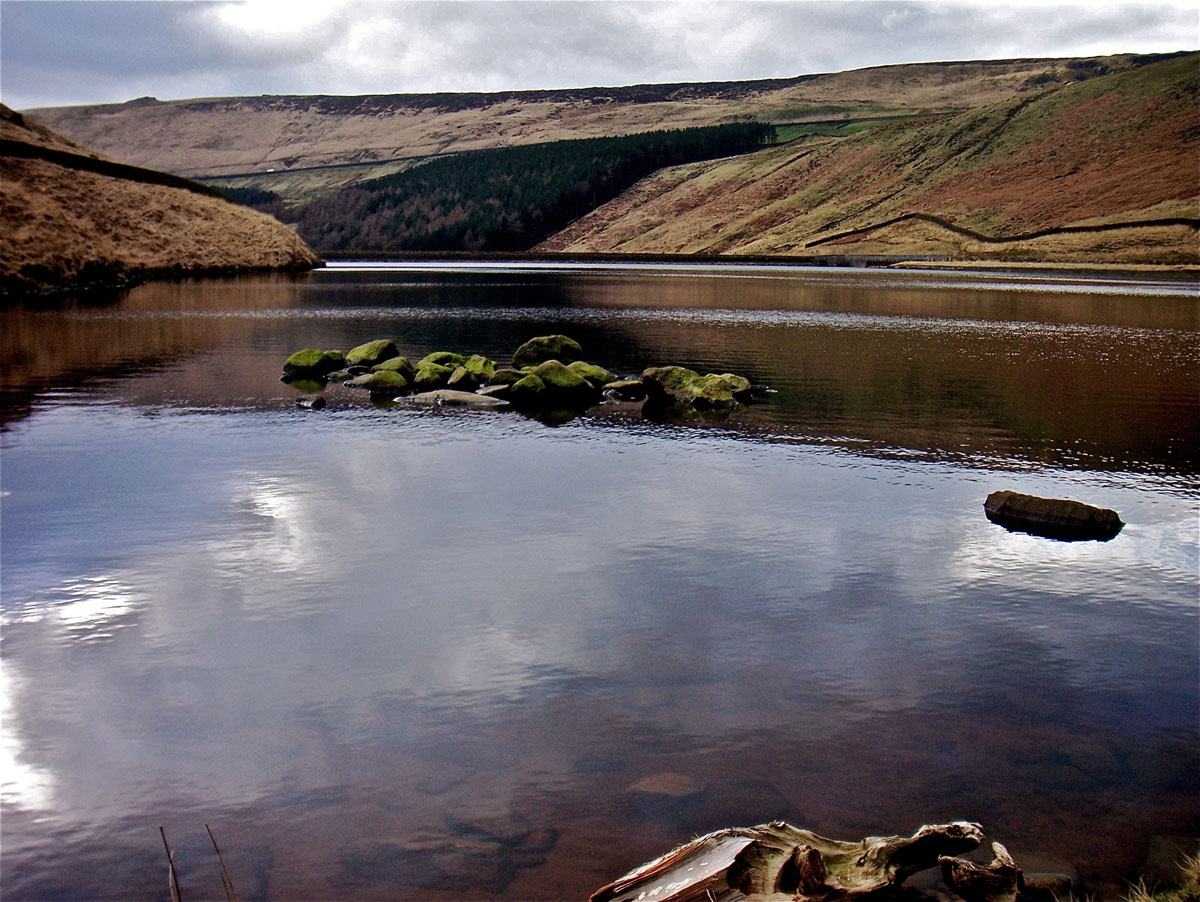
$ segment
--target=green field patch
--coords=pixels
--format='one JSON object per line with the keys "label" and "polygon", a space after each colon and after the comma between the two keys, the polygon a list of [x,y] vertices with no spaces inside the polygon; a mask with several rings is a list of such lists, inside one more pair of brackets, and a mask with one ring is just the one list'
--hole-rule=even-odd
{"label": "green field patch", "polygon": [[[240,203],[278,215],[274,209],[265,209],[277,201],[283,210],[311,202],[317,198],[362,182],[392,175],[424,162],[425,158],[402,159],[360,164],[343,164],[324,167],[308,167],[201,179],[203,183],[215,188]],[[275,201],[264,198],[263,191],[275,196]]]}

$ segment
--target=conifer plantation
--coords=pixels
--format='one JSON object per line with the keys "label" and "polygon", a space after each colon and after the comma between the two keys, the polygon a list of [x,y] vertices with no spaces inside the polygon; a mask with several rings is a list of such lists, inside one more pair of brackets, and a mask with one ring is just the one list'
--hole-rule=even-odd
{"label": "conifer plantation", "polygon": [[464,153],[435,159],[400,173],[347,188],[285,213],[307,243],[321,251],[519,251],[528,249],[591,210],[620,194],[635,182],[662,167],[749,152],[775,140],[775,127],[753,121],[716,126],[640,133],[621,137],[571,140]]}

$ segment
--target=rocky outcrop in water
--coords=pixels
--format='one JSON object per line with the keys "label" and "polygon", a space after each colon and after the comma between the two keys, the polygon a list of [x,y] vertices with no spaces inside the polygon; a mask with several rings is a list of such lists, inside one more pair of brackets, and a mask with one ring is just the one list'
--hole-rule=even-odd
{"label": "rocky outcrop in water", "polygon": [[692,370],[677,366],[647,368],[641,376],[650,401],[661,404],[688,405],[703,408],[733,407],[750,396],[751,384],[746,378],[731,373],[701,375]]}
{"label": "rocky outcrop in water", "polygon": [[582,359],[583,347],[566,335],[533,337],[514,352],[512,366],[501,366],[487,356],[446,350],[429,353],[414,365],[393,340],[376,338],[346,352],[309,349],[296,352],[285,361],[282,380],[311,395],[321,391],[328,382],[339,382],[352,389],[365,389],[378,403],[395,399],[421,404],[491,408],[512,407],[546,422],[561,423],[599,404],[642,404],[651,419],[690,419],[702,412],[728,411],[752,400],[753,388],[746,377],[728,373],[703,375],[679,366],[646,368],[639,378],[623,378],[603,367]]}

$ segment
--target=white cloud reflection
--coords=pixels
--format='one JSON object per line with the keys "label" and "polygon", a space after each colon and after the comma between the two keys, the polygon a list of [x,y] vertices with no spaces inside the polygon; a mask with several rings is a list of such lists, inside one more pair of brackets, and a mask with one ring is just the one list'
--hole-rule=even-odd
{"label": "white cloud reflection", "polygon": [[[761,728],[764,705],[780,720],[828,712],[796,686],[832,699],[838,722],[914,711],[923,700],[995,677],[973,672],[998,638],[1060,663],[1067,684],[1093,657],[1087,643],[1125,628],[1127,612],[1092,618],[1073,581],[1086,569],[1101,600],[1113,603],[1123,583],[1110,580],[1112,562],[1148,557],[1186,512],[1125,534],[1098,553],[1078,546],[1019,546],[983,519],[979,475],[942,464],[872,461],[841,452],[764,445],[688,432],[649,435],[616,427],[552,430],[511,417],[393,413],[357,420],[332,417],[300,435],[305,450],[261,444],[243,448],[190,489],[212,499],[202,520],[161,521],[155,545],[124,541],[118,521],[103,539],[122,564],[102,577],[68,580],[6,626],[20,680],[6,682],[5,753],[18,769],[5,791],[72,816],[123,809],[161,785],[211,804],[241,804],[275,790],[282,777],[316,785],[343,777],[345,749],[405,747],[442,718],[462,724],[528,717],[572,679],[608,687],[605,701],[628,718],[634,698],[650,696],[679,729],[741,735]],[[241,422],[194,418],[156,437],[163,461],[230,447]],[[1187,586],[1186,558],[1168,557],[1146,584]],[[1035,615],[1012,604],[1027,589],[1056,602]],[[1068,555],[1071,565],[1047,570],[1011,554]],[[1074,638],[1047,642],[1039,628],[1066,617]],[[111,634],[103,655],[87,654],[79,636]],[[1133,485],[1118,493],[1120,507],[1141,492]],[[42,700],[54,699],[55,719],[41,717]],[[569,710],[583,711],[590,700],[572,696]],[[36,428],[15,450],[37,443]],[[1113,668],[1132,666],[1115,651]]]}
{"label": "white cloud reflection", "polygon": [[6,624],[46,621],[69,632],[78,639],[92,640],[110,638],[114,629],[120,628],[125,617],[146,602],[145,596],[135,588],[124,574],[102,573],[71,579],[56,587],[49,588],[36,599],[7,599],[0,622]]}
{"label": "white cloud reflection", "polygon": [[27,692],[25,682],[15,671],[13,665],[0,658],[0,798],[4,805],[29,810],[47,809],[53,804],[55,781],[51,771],[32,760],[33,756],[16,716],[19,708],[18,695]]}

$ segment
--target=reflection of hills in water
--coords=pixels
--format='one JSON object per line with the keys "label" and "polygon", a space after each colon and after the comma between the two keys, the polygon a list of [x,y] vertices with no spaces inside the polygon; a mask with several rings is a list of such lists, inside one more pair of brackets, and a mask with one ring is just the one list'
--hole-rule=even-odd
{"label": "reflection of hills in water", "polygon": [[[466,272],[441,270],[324,273],[316,276],[148,285],[109,305],[3,312],[3,423],[22,419],[42,392],[84,389],[130,404],[212,409],[286,409],[296,394],[278,382],[281,360],[304,346],[348,348],[369,338],[393,337],[412,358],[437,349],[477,351],[501,360],[530,335],[561,330],[579,338],[592,360],[625,375],[647,366],[677,363],[705,371],[738,371],[777,390],[766,402],[720,421],[724,428],[845,445],[855,450],[916,452],[936,457],[1004,459],[1075,468],[1157,470],[1195,475],[1200,425],[1195,299],[1177,287],[1139,297],[1144,285],[1118,287],[1065,281],[1057,291],[1030,291],[1027,283],[924,274],[759,270],[727,271],[585,270],[483,268]],[[331,386],[332,405],[369,405],[365,395]]]}
{"label": "reflection of hills in water", "polygon": [[[202,406],[219,407],[224,400],[251,398],[263,390],[259,373],[219,364],[202,365],[201,361],[228,344],[288,332],[287,318],[269,314],[296,305],[298,285],[286,277],[263,277],[258,279],[155,283],[125,294],[45,306],[9,309],[1,312],[0,357],[5,362],[0,380],[0,423],[4,428],[28,415],[39,397],[50,392],[99,389],[123,379],[165,372],[177,385],[181,397],[196,398]],[[247,312],[265,314],[265,318],[246,317]],[[170,398],[159,397],[157,403],[169,402]]]}

